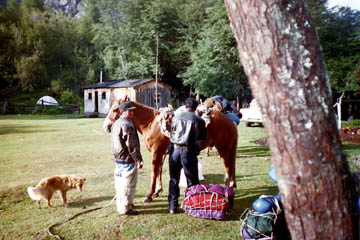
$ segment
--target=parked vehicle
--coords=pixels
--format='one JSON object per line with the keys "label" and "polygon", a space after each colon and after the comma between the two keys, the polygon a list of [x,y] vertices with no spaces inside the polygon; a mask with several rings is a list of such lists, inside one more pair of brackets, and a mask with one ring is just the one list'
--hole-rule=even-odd
{"label": "parked vehicle", "polygon": [[253,99],[250,103],[250,107],[248,108],[244,108],[240,109],[240,111],[242,115],[241,121],[245,121],[246,122],[246,126],[248,126],[248,127],[255,123],[257,123],[262,124],[263,122],[261,113],[257,102],[256,99]]}

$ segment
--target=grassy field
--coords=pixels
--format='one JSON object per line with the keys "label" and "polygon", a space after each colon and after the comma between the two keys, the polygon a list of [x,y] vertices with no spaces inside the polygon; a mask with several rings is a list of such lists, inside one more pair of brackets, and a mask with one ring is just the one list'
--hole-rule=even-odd
{"label": "grassy field", "polygon": [[[111,151],[110,135],[102,130],[103,119],[76,118],[56,116],[44,116],[15,115],[0,117],[0,239],[53,239],[45,232],[50,225],[61,222],[82,211],[109,204],[114,195],[113,171],[114,167]],[[151,157],[140,137],[143,157],[145,162],[144,169],[140,171],[135,204],[140,216],[118,216],[115,204],[80,216],[55,228],[54,232],[65,239],[204,239],[240,239],[240,215],[260,194],[278,194],[277,187],[267,175],[271,162],[269,149],[252,142],[265,137],[264,129],[260,127],[247,128],[243,122],[238,128],[239,135],[236,170],[236,178],[238,187],[235,192],[235,204],[228,221],[212,221],[193,218],[183,214],[168,215],[167,210],[167,194],[169,174],[167,160],[164,165],[163,180],[164,192],[151,203],[142,203],[150,188]],[[36,185],[42,178],[57,174],[75,174],[88,179],[81,194],[75,190],[68,192],[69,207],[63,207],[58,195],[54,195],[52,202],[54,208],[48,209],[42,201],[42,209],[37,209],[35,202],[30,199],[26,192],[26,187]],[[207,158],[204,151],[199,156],[205,178],[204,183],[212,183],[223,184],[223,167],[214,149]],[[360,148],[346,143],[344,148],[350,161],[360,152]]]}

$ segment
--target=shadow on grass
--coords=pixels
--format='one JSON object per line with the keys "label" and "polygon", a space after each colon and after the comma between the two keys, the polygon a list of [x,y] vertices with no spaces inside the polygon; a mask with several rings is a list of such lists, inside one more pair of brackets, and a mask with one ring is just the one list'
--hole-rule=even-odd
{"label": "shadow on grass", "polygon": [[68,207],[71,208],[85,208],[93,206],[95,203],[100,202],[106,201],[104,204],[104,206],[108,204],[113,198],[113,196],[104,196],[100,197],[90,198],[79,200],[72,200],[72,201],[68,203]]}
{"label": "shadow on grass", "polygon": [[248,180],[253,178],[256,177],[264,176],[268,176],[268,174],[266,173],[258,173],[254,174],[242,174],[239,176],[238,174],[236,177],[236,182],[238,183],[242,181],[248,181]]}
{"label": "shadow on grass", "polygon": [[215,184],[224,185],[224,174],[205,174],[204,176],[205,180],[200,181],[200,183],[209,184]]}
{"label": "shadow on grass", "polygon": [[17,120],[61,120],[65,119],[84,118],[88,118],[83,115],[75,114],[45,114],[41,115],[33,114],[19,114],[17,115],[13,114],[11,115],[0,115],[0,120],[10,120],[8,119]]}
{"label": "shadow on grass", "polygon": [[137,204],[134,209],[139,211],[141,215],[142,214],[148,215],[155,214],[169,214],[168,212],[168,208],[169,206],[167,202],[168,201],[161,203],[155,202],[155,204],[148,205],[148,204],[139,205]]}
{"label": "shadow on grass", "polygon": [[347,143],[343,143],[343,147],[344,151],[357,151],[355,152],[359,151],[360,153],[360,145],[356,145],[350,142],[345,142]]}
{"label": "shadow on grass", "polygon": [[[264,186],[262,187],[253,188],[245,189],[234,189],[235,194],[234,199],[234,206],[230,213],[230,217],[226,221],[239,221],[240,217],[244,211],[248,208],[252,208],[252,203],[261,195],[275,195],[279,194],[278,186]],[[153,202],[147,203],[139,202],[139,201],[135,203],[135,207],[134,209],[138,210],[140,214],[148,215],[157,214],[168,214],[168,206],[167,195],[164,195],[153,199]],[[113,196],[103,196],[105,197],[100,197],[85,199],[81,201],[75,202],[70,202],[69,205],[70,208],[79,208],[88,209],[92,206],[97,202],[101,202],[105,201],[104,206],[108,204],[112,200]],[[200,182],[202,183],[215,184],[223,185],[223,175],[219,174],[210,174],[206,175],[206,180]],[[134,198],[138,199],[144,197],[142,196],[138,195]],[[182,198],[179,198],[179,205],[181,205]],[[182,197],[183,189],[181,189],[180,194]],[[115,207],[115,203],[111,204]]]}
{"label": "shadow on grass", "polygon": [[[249,157],[253,157],[270,156],[271,153],[269,147],[261,146],[245,146],[243,147],[238,147],[236,153],[236,157],[239,158]],[[209,156],[218,156],[219,158],[219,155],[216,149],[217,148],[212,148],[212,149],[209,154]]]}
{"label": "shadow on grass", "polygon": [[259,123],[252,123],[248,126],[246,127],[253,128],[264,128],[263,124]]}
{"label": "shadow on grass", "polygon": [[30,125],[31,126],[25,125],[13,125],[9,126],[0,126],[0,135],[13,134],[20,134],[18,133],[25,134],[29,134],[43,132],[53,132],[60,131],[57,129],[49,129],[43,130],[42,127]]}
{"label": "shadow on grass", "polygon": [[[133,208],[137,210],[142,214],[168,214],[168,207],[167,194],[166,196],[162,196],[155,198],[153,198],[153,202],[148,203],[144,203],[140,201],[135,202],[135,208]],[[77,201],[75,200],[69,203],[68,207],[71,208],[75,208],[90,209],[98,202],[105,202],[99,207],[103,207],[106,206],[110,203],[114,196],[104,196],[102,197],[90,198]],[[135,199],[141,199],[145,196],[141,195],[137,195],[136,194]],[[116,200],[114,200],[111,205],[116,209]],[[180,200],[179,203],[181,204]]]}
{"label": "shadow on grass", "polygon": [[27,186],[21,185],[23,186],[19,186],[12,188],[5,189],[0,191],[0,211],[3,211],[11,209],[15,204],[17,204],[21,203],[25,201],[29,201],[32,200],[28,197],[27,192]]}
{"label": "shadow on grass", "polygon": [[[138,200],[133,204],[135,205],[134,209],[138,211],[141,215],[164,214],[168,214],[168,206],[167,193],[161,193],[163,194],[157,197],[153,197],[153,201],[148,203],[144,203],[143,200],[146,197],[143,195],[137,195],[136,194],[135,199],[141,199],[140,201]],[[180,188],[180,195],[182,194],[182,190]],[[179,199],[179,204],[181,204],[181,199]]]}
{"label": "shadow on grass", "polygon": [[[246,157],[251,157],[266,156],[270,156],[271,153],[269,147],[259,146],[245,146],[243,147],[238,147],[236,152],[237,158]],[[250,155],[248,156],[240,156],[242,155]]]}
{"label": "shadow on grass", "polygon": [[[199,182],[201,183],[214,184],[224,185],[225,184],[224,179],[224,175],[222,174],[204,174],[205,180]],[[238,174],[235,179],[236,179],[237,187],[243,181],[249,181],[249,178],[256,178],[262,176],[268,176],[268,174],[266,173],[258,173],[254,174],[249,174],[245,175],[243,174],[239,176]]]}

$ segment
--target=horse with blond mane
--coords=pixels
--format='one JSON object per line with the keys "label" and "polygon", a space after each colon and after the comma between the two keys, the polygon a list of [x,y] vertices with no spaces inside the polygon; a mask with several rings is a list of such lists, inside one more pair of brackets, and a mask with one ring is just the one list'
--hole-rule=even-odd
{"label": "horse with blond mane", "polygon": [[[137,108],[133,110],[134,112],[134,118],[133,120],[137,130],[143,135],[145,144],[148,151],[152,153],[152,168],[150,192],[146,196],[143,202],[151,202],[153,197],[157,197],[162,190],[162,169],[165,155],[171,140],[161,130],[161,125],[157,118],[159,114],[155,109],[133,101],[130,102]],[[225,178],[224,180],[226,185],[236,187],[235,176],[235,166],[236,158],[237,138],[238,136],[236,127],[232,120],[219,111],[214,110],[210,112],[210,122],[207,127],[208,134],[206,140],[202,142],[202,149],[204,149],[211,144],[213,144],[217,150],[224,166],[225,174]],[[104,128],[108,131],[110,131],[112,124],[120,117],[119,104],[125,101],[129,101],[128,97],[115,101],[108,114],[104,122]],[[171,121],[171,116],[166,116],[167,120]]]}

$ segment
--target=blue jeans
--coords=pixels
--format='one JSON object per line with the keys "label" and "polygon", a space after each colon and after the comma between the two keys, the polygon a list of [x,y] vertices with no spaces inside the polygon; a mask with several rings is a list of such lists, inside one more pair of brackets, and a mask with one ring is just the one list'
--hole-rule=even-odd
{"label": "blue jeans", "polygon": [[185,147],[176,147],[176,146],[170,150],[169,165],[169,172],[170,176],[169,187],[169,196],[168,194],[169,209],[173,210],[177,208],[179,204],[178,203],[178,199],[180,195],[180,191],[179,184],[181,170],[183,167],[187,182],[188,187],[199,184],[198,168],[198,164],[197,153],[190,151]]}
{"label": "blue jeans", "polygon": [[133,205],[134,197],[135,197],[138,174],[137,168],[135,163],[125,163],[115,162],[114,178],[115,178],[116,202],[117,210],[120,214],[124,214],[131,210]]}

